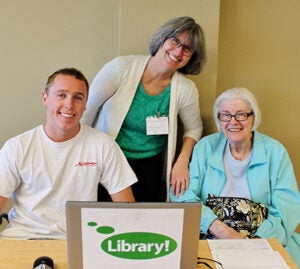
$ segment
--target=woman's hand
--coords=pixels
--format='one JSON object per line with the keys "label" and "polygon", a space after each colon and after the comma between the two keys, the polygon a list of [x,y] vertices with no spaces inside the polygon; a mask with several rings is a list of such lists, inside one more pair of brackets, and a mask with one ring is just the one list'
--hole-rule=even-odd
{"label": "woman's hand", "polygon": [[173,194],[177,196],[178,198],[179,194],[183,194],[188,187],[189,185],[189,174],[188,163],[181,161],[178,159],[174,165],[171,172],[171,182],[172,190]]}
{"label": "woman's hand", "polygon": [[209,232],[217,238],[220,239],[244,239],[244,236],[239,233],[232,228],[228,226],[224,223],[217,219],[213,221],[209,228]]}
{"label": "woman's hand", "polygon": [[171,184],[173,194],[177,196],[178,198],[179,194],[183,194],[188,187],[189,185],[189,163],[193,148],[196,142],[193,138],[189,137],[185,137],[184,139],[183,137],[183,142],[181,150],[179,155],[171,171],[170,180],[170,186]]}

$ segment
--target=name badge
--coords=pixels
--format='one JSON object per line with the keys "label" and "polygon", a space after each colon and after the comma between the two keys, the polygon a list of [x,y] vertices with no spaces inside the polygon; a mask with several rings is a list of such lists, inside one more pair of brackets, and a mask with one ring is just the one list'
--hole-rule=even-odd
{"label": "name badge", "polygon": [[158,117],[154,116],[156,117],[147,117],[146,119],[146,123],[147,135],[157,135],[168,134],[168,117],[164,116]]}

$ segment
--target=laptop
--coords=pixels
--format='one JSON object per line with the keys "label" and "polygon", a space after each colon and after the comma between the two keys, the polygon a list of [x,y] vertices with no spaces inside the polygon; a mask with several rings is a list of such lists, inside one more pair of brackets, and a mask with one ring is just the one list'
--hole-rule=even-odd
{"label": "laptop", "polygon": [[67,201],[66,206],[67,240],[68,252],[69,269],[89,269],[93,268],[102,269],[193,269],[197,266],[198,245],[200,228],[200,220],[202,207],[201,203],[139,203],[94,202],[80,201]]}

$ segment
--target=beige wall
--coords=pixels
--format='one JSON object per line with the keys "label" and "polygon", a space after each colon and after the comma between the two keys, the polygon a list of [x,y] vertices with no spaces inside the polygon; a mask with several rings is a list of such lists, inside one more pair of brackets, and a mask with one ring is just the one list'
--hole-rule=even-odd
{"label": "beige wall", "polygon": [[119,16],[120,0],[45,0],[41,1],[29,0],[15,0],[13,1],[1,1],[0,16],[0,31],[1,35],[0,50],[0,75],[1,79],[0,96],[0,148],[8,138],[42,123],[44,119],[45,111],[41,104],[41,96],[47,76],[58,68],[74,66],[82,70],[90,81],[102,64],[119,53]]}
{"label": "beige wall", "polygon": [[148,53],[148,45],[154,31],[160,26],[168,20],[174,17],[181,16],[192,16],[202,27],[205,33],[207,50],[208,60],[202,72],[197,76],[191,76],[191,78],[196,84],[200,93],[200,99],[201,113],[204,123],[204,134],[213,132],[214,125],[210,117],[211,107],[215,98],[215,93],[217,77],[217,59],[218,47],[220,0],[187,0],[183,1],[175,0],[122,0],[120,27],[120,55],[138,53],[143,54]]}
{"label": "beige wall", "polygon": [[300,136],[299,117],[300,83],[300,1],[296,0],[221,0],[219,53],[218,64],[218,78],[217,89],[218,93],[234,86],[242,86],[246,87],[254,92],[262,109],[263,120],[259,130],[281,141],[287,148],[294,165],[299,187],[300,185],[300,145],[299,140]]}
{"label": "beige wall", "polygon": [[0,126],[2,126],[0,136],[0,147],[9,138],[35,126],[43,122],[45,113],[40,100],[47,76],[58,68],[69,66],[73,66],[82,70],[90,81],[105,62],[121,54],[140,53],[148,53],[148,46],[152,33],[163,23],[172,17],[186,15],[193,16],[203,27],[206,35],[208,51],[208,61],[201,75],[191,78],[196,82],[200,92],[201,111],[204,119],[206,133],[211,132],[212,125],[208,117],[211,105],[215,97],[217,74],[217,64],[219,13],[219,0],[188,0],[184,2],[171,0],[91,0],[83,1],[65,0],[25,1],[18,0],[14,1],[2,1],[0,12],[0,31],[1,35],[0,52],[1,95],[0,102]]}

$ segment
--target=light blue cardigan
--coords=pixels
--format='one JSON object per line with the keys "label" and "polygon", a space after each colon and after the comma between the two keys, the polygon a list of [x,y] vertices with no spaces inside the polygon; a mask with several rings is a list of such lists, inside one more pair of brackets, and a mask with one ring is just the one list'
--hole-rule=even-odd
{"label": "light blue cardigan", "polygon": [[[266,205],[269,211],[267,219],[261,225],[257,230],[256,235],[263,238],[278,238],[288,251],[300,268],[300,235],[294,232],[300,221],[300,196],[292,164],[288,154],[283,145],[274,139],[270,137],[255,131],[254,136],[253,155],[246,173],[252,201],[260,202]],[[223,133],[216,133],[203,138],[195,145],[190,166],[190,185],[187,191],[178,198],[171,194],[171,201],[180,202],[193,202],[197,201],[205,203],[208,194],[211,193],[219,196],[224,186],[226,179],[224,171],[223,156],[227,140]],[[200,232],[206,233],[210,225],[217,217],[209,208],[204,205],[203,206]]]}

